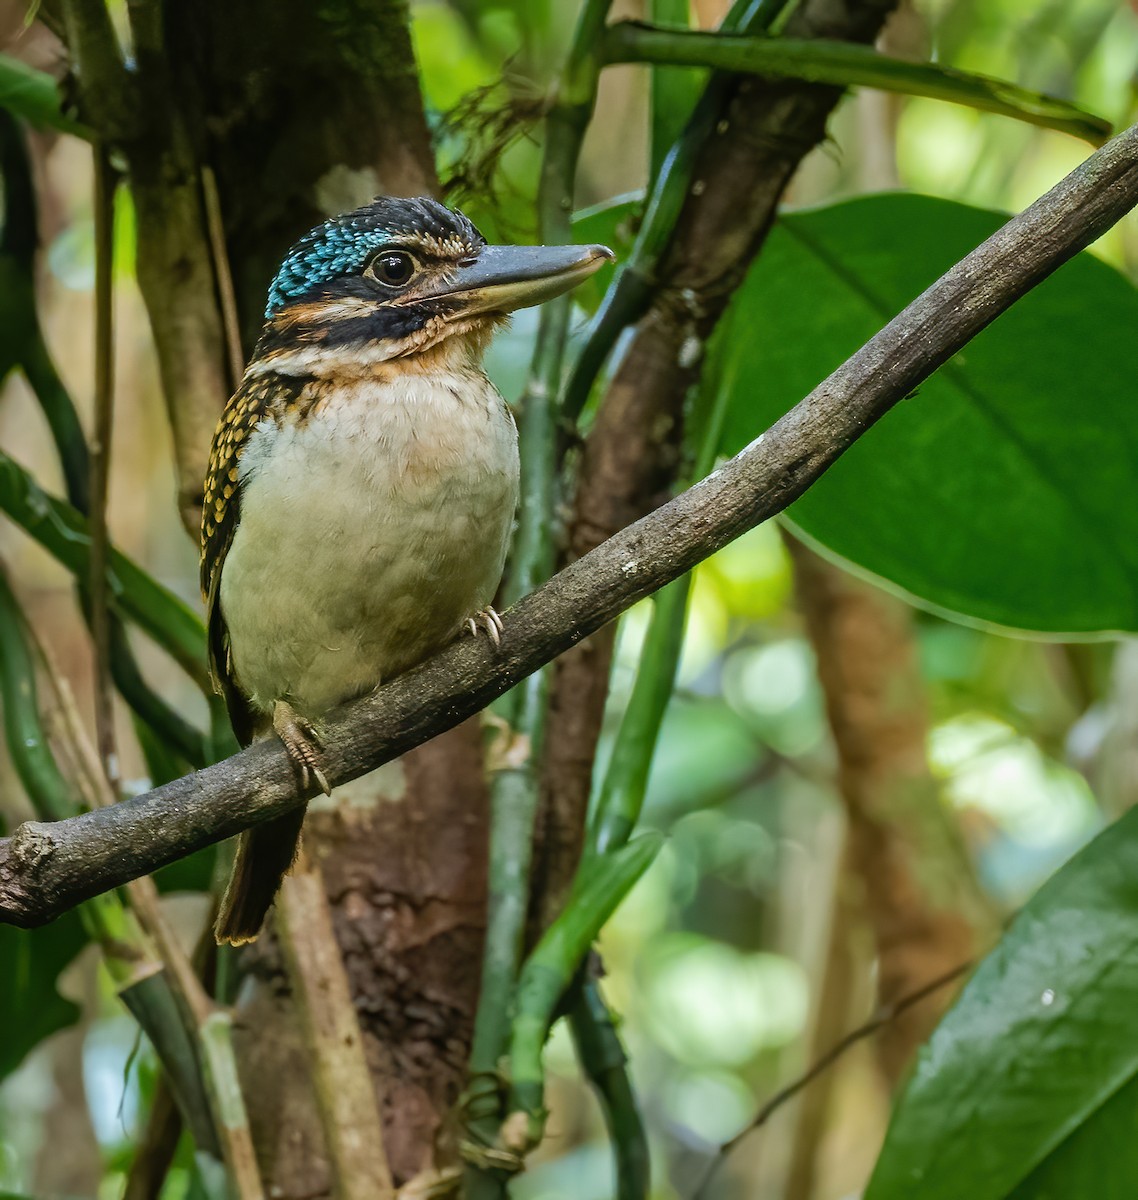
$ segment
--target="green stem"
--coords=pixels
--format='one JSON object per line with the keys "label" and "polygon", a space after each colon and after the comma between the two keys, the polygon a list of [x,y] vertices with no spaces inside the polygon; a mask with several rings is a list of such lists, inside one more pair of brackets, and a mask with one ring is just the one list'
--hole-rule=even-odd
{"label": "green stem", "polygon": [[[88,451],[82,428],[72,400],[59,377],[43,339],[37,323],[34,335],[24,350],[21,366],[47,420],[62,466],[68,501],[81,514],[88,512],[90,492]],[[138,665],[120,618],[112,612],[109,630],[111,674],[116,687],[137,717],[154,732],[158,739],[192,767],[199,767],[213,760],[204,750],[200,733],[147,684]],[[81,574],[78,578],[81,607],[88,618],[92,612]],[[151,779],[157,778],[157,773],[151,769]]]}
{"label": "green stem", "polygon": [[681,654],[691,580],[690,573],[664,588],[653,597],[653,614],[641,653],[633,691],[621,723],[592,819],[586,844],[586,859],[603,855],[625,844],[635,827],[641,811],[660,729],[671,696]]}
{"label": "green stem", "polygon": [[191,1027],[187,1026],[184,1010],[171,986],[165,968],[158,968],[152,974],[119,989],[119,997],[148,1037],[162,1066],[173,1097],[198,1148],[219,1158],[220,1151],[204,1081],[198,1048]]}
{"label": "green stem", "polygon": [[[575,426],[589,398],[592,387],[623,330],[643,316],[657,287],[656,268],[669,244],[690,187],[693,166],[720,116],[731,78],[720,72],[710,79],[681,134],[664,159],[662,167],[653,182],[645,214],[627,262],[622,265],[590,325],[587,337],[562,392],[561,417],[566,428]],[[788,0],[737,0],[723,21],[723,29],[758,34],[769,30],[787,6]]]}
{"label": "green stem", "polygon": [[232,1023],[229,1014],[216,1009],[204,1018],[198,1029],[198,1044],[201,1054],[213,1113],[222,1130],[226,1163],[230,1179],[232,1200],[263,1200],[265,1195],[253,1149],[253,1145],[232,1042]]}
{"label": "green stem", "polygon": [[[111,668],[115,683],[134,712],[195,769],[217,758],[199,730],[168,705],[143,679],[121,623],[122,616],[135,621],[173,657],[205,694],[212,695],[205,669],[205,641],[203,625],[190,608],[125,556],[111,548],[108,587],[115,616],[111,629]],[[25,469],[0,451],[0,510],[24,529],[81,582],[89,570],[89,541],[85,518],[70,504],[46,493]],[[85,586],[80,583],[82,603],[87,606]]]}
{"label": "green stem", "polygon": [[68,501],[81,513],[89,511],[90,495],[90,465],[84,433],[74,404],[59,376],[45,343],[37,319],[35,333],[23,350],[20,365],[46,419],[61,463]]}
{"label": "green stem", "polygon": [[[632,693],[615,739],[613,751],[593,810],[585,850],[586,860],[600,856],[627,842],[640,816],[661,726],[671,697],[682,650],[688,602],[692,578],[691,573],[661,589],[652,598],[653,614],[641,651]],[[734,377],[720,379],[705,375],[695,399],[689,433],[697,441],[689,485],[707,476],[713,468],[720,446],[729,400],[734,391]]]}
{"label": "green stem", "polygon": [[525,1145],[510,1149],[525,1150],[539,1143],[544,1128],[544,1074],[541,1055],[557,1005],[572,982],[596,936],[628,892],[652,862],[664,842],[659,834],[646,834],[581,870],[568,905],[550,926],[526,962],[518,983],[517,1006],[510,1048],[510,1111],[525,1114]]}
{"label": "green stem", "polygon": [[567,1015],[581,1067],[597,1094],[614,1150],[616,1170],[616,1200],[646,1200],[650,1190],[650,1158],[645,1127],[627,1069],[627,1058],[611,1013],[600,993],[597,981],[590,979],[582,984]]}
{"label": "green stem", "polygon": [[[650,99],[650,150],[649,179],[656,178],[671,147],[679,137],[697,102],[705,82],[699,70],[660,66],[651,70]],[[655,26],[689,28],[691,8],[689,0],[650,0],[650,19]]]}
{"label": "green stem", "polygon": [[[488,919],[481,988],[470,1057],[467,1109],[471,1140],[489,1145],[495,1140],[501,1115],[497,1080],[498,1064],[507,1047],[513,998],[522,953],[528,902],[533,833],[539,797],[538,768],[544,739],[548,694],[548,673],[543,670],[528,678],[507,697],[505,710],[515,736],[529,743],[525,763],[499,771],[492,784]],[[558,396],[572,304],[567,295],[543,306],[528,383],[518,404],[521,463],[519,524],[502,596],[508,606],[550,577],[556,559],[553,532],[557,493]],[[545,244],[569,243],[575,177],[581,145],[594,107],[599,66],[593,47],[601,37],[611,0],[586,0],[546,123],[546,137],[538,195],[539,236]],[[504,1195],[502,1174],[473,1165],[467,1172],[466,1190],[470,1200]]]}
{"label": "green stem", "polygon": [[840,87],[866,86],[900,94],[948,101],[1072,134],[1098,146],[1111,134],[1111,123],[1069,102],[1031,91],[1004,81],[933,63],[911,62],[882,55],[870,47],[842,41],[774,38],[685,30],[660,29],[634,22],[621,22],[607,28],[602,45],[606,63],[641,63],[708,67],[723,71],[746,73]]}
{"label": "green stem", "polygon": [[[3,160],[4,220],[0,251],[18,271],[26,330],[14,352],[13,364],[21,367],[48,424],[62,468],[68,501],[80,514],[87,514],[90,507],[90,465],[87,442],[74,403],[58,374],[45,343],[36,310],[32,276],[34,248],[38,241],[35,220],[35,198],[29,161],[19,130],[0,123],[0,154]],[[133,712],[185,762],[194,767],[205,765],[200,734],[145,683],[119,618],[112,613],[109,624],[110,667],[114,683]],[[89,624],[93,615],[84,573],[77,576],[80,603]],[[150,769],[150,777],[157,780],[159,773]],[[147,755],[148,768],[154,766]]]}

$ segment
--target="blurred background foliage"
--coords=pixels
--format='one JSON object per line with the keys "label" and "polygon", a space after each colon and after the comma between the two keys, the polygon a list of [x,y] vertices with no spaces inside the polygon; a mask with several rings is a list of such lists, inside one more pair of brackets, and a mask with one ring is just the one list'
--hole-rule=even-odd
{"label": "blurred background foliage", "polygon": [[[824,1008],[837,1006],[839,1030],[855,1026],[873,1010],[873,946],[860,918],[841,917],[851,968],[840,994],[826,993],[835,914],[858,908],[842,869],[845,819],[812,644],[802,624],[784,534],[769,524],[733,543],[696,571],[679,675],[650,780],[644,823],[669,835],[665,849],[602,935],[606,992],[617,1010],[652,1142],[656,1197],[690,1196],[716,1147],[745,1129],[760,1105],[817,1053]],[[1134,801],[1138,651],[1130,639],[1031,640],[937,615],[928,605],[913,612],[932,769],[943,805],[981,885],[994,931],[1053,871]],[[107,975],[73,921],[60,921],[32,959],[27,936],[0,926],[0,1029],[20,1031],[19,1050],[0,1054],[0,1192],[117,1198],[155,1078],[154,1057],[116,1001]],[[411,33],[449,193],[493,240],[532,238],[543,97],[572,31],[576,5],[544,0],[413,0]],[[786,200],[795,211],[894,189],[1004,212],[1023,208],[1086,156],[1087,146],[1069,136],[947,103],[860,91],[842,102],[826,145],[809,157]],[[912,0],[889,25],[884,46],[897,57],[929,58],[1075,101],[1121,127],[1137,112],[1138,15],[1124,0]],[[109,521],[116,545],[189,605],[197,607],[197,557],[172,504],[171,450],[145,314],[133,277],[133,223],[128,191],[120,191],[115,232],[117,404]],[[830,1073],[817,1135],[802,1158],[803,1099],[786,1105],[730,1157],[708,1195],[836,1199],[857,1193],[871,1172],[889,1115],[890,1089],[866,1040]],[[28,134],[43,249],[35,289],[44,339],[86,425],[90,426],[94,241],[88,149],[75,139],[35,129]],[[809,273],[785,235],[762,260],[781,291],[763,290],[768,342],[756,338],[742,369],[785,388],[758,389],[732,444],[741,445],[842,359],[878,323],[864,316],[839,337]],[[604,237],[627,253],[652,161],[649,72],[633,66],[606,69],[580,167],[579,209],[632,196]],[[598,1200],[611,1194],[609,1158],[599,1118],[577,1073],[566,1029],[557,1026],[549,1049],[553,1115],[546,1143],[513,1193],[524,1200]],[[14,525],[0,520],[0,554],[35,628],[88,715],[92,667],[69,573]],[[40,407],[21,373],[9,374],[0,400],[0,444],[51,493],[67,492]],[[982,214],[963,232],[929,207],[890,216],[897,256],[913,265],[914,222],[932,262],[912,267],[928,281],[996,224]],[[1073,632],[1046,615],[1057,590],[1098,602],[1077,532],[1036,548],[1048,574],[1030,627]],[[846,480],[847,525],[836,532],[804,503],[794,522],[851,557],[881,503],[871,474]],[[627,702],[649,616],[647,602],[623,619],[601,762]],[[0,5],[2,49],[48,72],[58,66],[58,48],[17,2]],[[198,688],[142,638],[135,647],[142,668],[176,709],[202,728],[210,719]],[[536,318],[525,312],[493,347],[490,366],[506,397],[517,396],[528,365]],[[950,581],[971,569],[980,594],[996,594],[1009,573],[972,538],[943,540]],[[203,917],[210,862],[170,880],[172,911],[189,939]],[[1102,238],[1093,253],[1132,279],[1138,278],[1138,225],[1131,218]],[[1058,291],[1069,318],[1111,342],[1133,311],[1103,313],[1086,297]],[[1133,410],[1135,374],[1085,379],[1078,403]],[[1015,383],[1032,364],[1048,371],[1047,348],[1025,342],[1021,360],[993,364],[979,351],[961,369]],[[11,765],[0,757],[3,824],[9,829],[29,814]],[[1093,444],[1080,470],[1118,471],[1118,505],[1134,469]],[[133,743],[124,742],[124,778],[141,790],[153,773]],[[926,476],[936,448],[900,442],[892,453]],[[194,1194],[184,1145],[164,1200]],[[709,29],[724,13],[722,0],[694,0],[691,22]],[[700,71],[668,68],[670,94],[690,97]],[[1134,612],[1109,609],[1084,625],[1137,629]],[[776,352],[797,338],[795,369],[783,383]],[[886,210],[851,210],[853,223],[880,223]],[[575,334],[600,296],[584,292]],[[1062,453],[1062,426],[1036,431]],[[625,2],[621,16],[646,16],[642,7]],[[848,515],[858,491],[868,506]],[[890,313],[907,297],[885,296]]]}

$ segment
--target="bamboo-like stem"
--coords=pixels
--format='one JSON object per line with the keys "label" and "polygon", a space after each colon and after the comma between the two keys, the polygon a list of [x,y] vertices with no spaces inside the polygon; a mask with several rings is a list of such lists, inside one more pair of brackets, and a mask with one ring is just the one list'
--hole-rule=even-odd
{"label": "bamboo-like stem", "polygon": [[[712,76],[679,138],[668,152],[652,184],[643,219],[627,261],[621,265],[589,327],[588,335],[562,391],[561,420],[570,427],[577,422],[599,373],[622,332],[643,315],[657,286],[656,267],[670,242],[675,225],[691,184],[691,171],[720,113],[729,79],[722,75]],[[737,31],[759,36],[770,29],[790,0],[737,0],[725,17],[721,32]]]}
{"label": "bamboo-like stem", "polygon": [[[569,899],[555,925],[577,919],[576,910],[595,875],[599,861],[620,851],[631,837],[643,805],[650,770],[664,715],[670,700],[681,653],[691,579],[688,574],[657,593],[653,599],[653,617],[643,645],[634,688],[615,741],[609,765],[600,789],[586,847]],[[702,419],[695,431],[698,441],[694,456],[693,479],[698,481],[711,471],[720,442],[731,389],[730,380],[706,380],[697,409]],[[609,1035],[602,1020],[608,1013],[599,997],[584,997],[576,1010],[578,1039],[607,1041]],[[623,1062],[614,1060],[606,1066],[606,1087],[597,1086],[602,1105],[607,1105],[610,1097],[625,1106],[634,1105],[629,1080],[617,1078],[624,1071]],[[622,1157],[627,1151],[614,1139],[619,1179],[624,1172]],[[607,1112],[609,1124],[628,1119],[625,1115]],[[580,963],[566,964],[575,973]],[[527,962],[522,978],[532,969]],[[540,1075],[540,1050],[537,1069]]]}
{"label": "bamboo-like stem", "polygon": [[[506,712],[515,733],[529,744],[525,762],[500,770],[492,784],[488,927],[479,1000],[471,1052],[467,1109],[473,1138],[487,1143],[493,1140],[500,1115],[496,1075],[499,1059],[506,1047],[528,905],[533,832],[538,800],[538,772],[547,713],[548,677],[539,671],[512,694]],[[563,296],[543,306],[529,379],[519,403],[521,462],[519,526],[503,592],[509,604],[545,582],[555,565],[553,532],[557,481],[557,395],[559,391],[571,308],[570,297]],[[587,0],[579,18],[573,42],[546,125],[546,140],[538,197],[540,240],[551,245],[568,242],[578,155],[595,101],[598,66],[593,49],[602,32],[611,0]],[[470,1200],[500,1194],[501,1180],[475,1168],[467,1175]]]}
{"label": "bamboo-like stem", "polygon": [[542,1053],[557,1005],[571,985],[593,941],[622,900],[652,862],[664,842],[660,834],[645,834],[591,864],[579,877],[572,901],[545,932],[526,962],[518,983],[518,1000],[510,1047],[510,1114],[502,1128],[502,1149],[521,1156],[540,1142],[545,1122]]}
{"label": "bamboo-like stem", "polygon": [[276,900],[277,931],[311,1065],[318,1111],[333,1178],[335,1200],[391,1200],[395,1193],[384,1147],[379,1101],[367,1061],[363,1040],[319,867],[302,848],[291,872],[284,879]]}
{"label": "bamboo-like stem", "polygon": [[245,1108],[231,1035],[231,1019],[227,1011],[216,1009],[207,1015],[197,1031],[210,1100],[223,1148],[226,1166],[236,1200],[264,1200],[265,1195],[260,1176]]}
{"label": "bamboo-like stem", "polygon": [[107,510],[114,400],[114,301],[113,272],[114,212],[116,180],[104,147],[96,143],[94,156],[95,325],[94,330],[94,428],[90,458],[91,471],[89,576],[90,624],[94,655],[94,699],[96,738],[103,771],[111,789],[117,796],[121,783],[121,771],[114,726],[114,699],[110,663],[110,616],[107,593],[108,526]]}
{"label": "bamboo-like stem", "polygon": [[[209,1072],[222,1079],[236,1079],[236,1063],[220,1061],[227,1052],[232,1057],[232,1047],[225,1037],[207,1042],[207,1027],[216,1014],[216,1008],[163,912],[157,888],[150,877],[132,879],[126,886],[132,911],[158,958],[149,979],[164,984],[163,988],[135,988],[123,998],[136,1016],[150,1009],[157,1013],[168,1043],[185,1044],[178,1055],[196,1064],[200,1053],[203,1067],[209,1059]],[[247,1120],[237,1119],[240,1090],[235,1098],[209,1086],[209,1111],[213,1119],[203,1148],[210,1149],[215,1145],[214,1130],[220,1140],[220,1148],[236,1190],[237,1200],[259,1200],[262,1196]],[[49,658],[45,658],[63,718],[63,729],[76,762],[87,801],[94,807],[114,806],[118,799],[84,730],[65,679],[54,671]],[[196,1110],[196,1098],[187,1094],[183,1079],[172,1080],[192,1111]],[[202,1113],[190,1124],[199,1140],[203,1137]],[[142,1024],[149,1033],[154,1021]]]}
{"label": "bamboo-like stem", "polygon": [[[132,879],[126,886],[133,913],[153,947],[194,1058],[200,1053],[214,1129],[238,1200],[262,1200],[263,1194],[239,1086],[230,1083],[238,1078],[231,1041],[217,1032],[218,1011],[163,912],[157,888],[150,877]],[[55,681],[73,753],[89,788],[88,799],[96,808],[116,804],[117,798],[106,775],[100,772],[97,757],[82,727],[64,681],[58,676]]]}
{"label": "bamboo-like stem", "polygon": [[[681,655],[691,581],[690,574],[672,583],[653,596],[653,615],[642,647],[633,688],[599,792],[586,843],[582,866],[593,858],[625,844],[640,816],[660,730],[673,689]],[[703,421],[692,432],[697,441],[689,486],[708,476],[714,465],[733,388],[731,379],[704,379],[694,408]]]}
{"label": "bamboo-like stem", "polygon": [[583,1071],[597,1094],[608,1130],[615,1160],[615,1200],[646,1200],[650,1190],[650,1161],[646,1132],[627,1070],[627,1058],[611,1013],[601,994],[596,980],[588,979],[581,986],[568,1013],[569,1026]]}
{"label": "bamboo-like stem", "polygon": [[1098,146],[1111,132],[1111,123],[1069,102],[1025,89],[1007,82],[938,64],[913,62],[881,54],[869,47],[823,39],[774,39],[718,32],[661,29],[631,21],[615,23],[607,30],[601,46],[606,63],[642,63],[696,66],[844,87],[865,86],[902,94],[949,101],[1068,133]]}

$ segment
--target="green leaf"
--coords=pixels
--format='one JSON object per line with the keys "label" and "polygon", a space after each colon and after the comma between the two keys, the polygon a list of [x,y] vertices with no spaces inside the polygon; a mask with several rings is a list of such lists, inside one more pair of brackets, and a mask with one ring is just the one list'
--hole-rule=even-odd
{"label": "green leaf", "polygon": [[[79,1009],[56,992],[56,979],[88,940],[77,910],[40,929],[24,930],[0,924],[0,1029],[0,1080],[19,1066],[28,1052],[44,1038],[77,1020]],[[38,816],[69,816],[70,789],[59,770],[40,722],[30,648],[25,641],[22,616],[4,576],[0,573],[0,712],[10,760],[30,796],[41,802]],[[0,814],[0,833],[5,832],[5,822]]]}
{"label": "green leaf", "polygon": [[[669,150],[681,134],[698,101],[706,82],[706,72],[698,69],[660,66],[652,68],[650,96],[651,128],[649,178],[655,180]],[[654,24],[688,29],[691,19],[689,0],[651,0],[651,16]]]}
{"label": "green leaf", "polygon": [[608,29],[603,48],[607,61],[696,66],[846,87],[859,86],[952,102],[1072,134],[1098,146],[1111,134],[1111,123],[1064,100],[1029,91],[1011,83],[929,62],[920,63],[891,58],[859,44],[821,39],[802,40],[693,31],[657,29],[632,22],[619,22]]}
{"label": "green leaf", "polygon": [[1138,874],[1138,810],[1132,810],[1062,868],[1025,907],[995,950],[987,957],[921,1053],[913,1076],[899,1101],[864,1200],[1005,1200],[1067,1200],[1132,1196],[1138,1173],[1138,1141],[1132,1136],[1138,1114]]}
{"label": "green leaf", "polygon": [[594,313],[615,276],[618,264],[626,261],[631,250],[643,208],[643,194],[635,193],[616,197],[573,214],[571,225],[574,242],[578,244],[603,244],[613,250],[617,256],[617,262],[606,264],[574,291],[574,300],[590,314]]}
{"label": "green leaf", "polygon": [[76,1021],[80,1011],[76,1005],[60,996],[56,988],[57,978],[88,941],[76,912],[69,912],[51,924],[35,930],[25,930],[0,924],[0,977],[5,981],[0,990],[0,1027],[5,1031],[0,1043],[0,1081],[17,1068],[26,1056],[41,1040]]}
{"label": "green leaf", "polygon": [[[1138,410],[1133,401],[1138,368],[1138,293],[1119,272],[1083,253],[1030,293],[856,443],[789,511],[794,523],[821,546],[944,611],[1010,627],[1058,634],[1138,628],[1138,507],[1118,501],[1138,487]],[[936,278],[1004,223],[1004,216],[928,197],[892,193],[783,217],[734,303],[713,350],[720,379],[734,381],[724,448],[736,452],[795,404]]]}
{"label": "green leaf", "polygon": [[[117,613],[136,623],[172,656],[198,683],[204,682],[206,654],[204,626],[198,616],[187,605],[121,552],[111,549],[109,595]],[[86,579],[89,545],[85,521],[71,505],[43,491],[26,470],[0,451],[0,511],[6,513],[78,579]]]}
{"label": "green leaf", "polygon": [[56,82],[51,76],[7,55],[0,54],[0,106],[38,127],[50,127],[89,139],[92,131],[62,115],[59,92]]}

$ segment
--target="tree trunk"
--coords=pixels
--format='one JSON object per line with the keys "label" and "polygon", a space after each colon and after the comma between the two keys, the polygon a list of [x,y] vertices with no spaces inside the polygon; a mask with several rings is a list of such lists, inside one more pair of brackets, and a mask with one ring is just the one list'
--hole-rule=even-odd
{"label": "tree trunk", "polygon": [[[214,425],[260,327],[268,284],[289,244],[320,220],[382,194],[437,193],[437,183],[403,2],[310,4],[309,0],[254,0],[235,6],[213,0],[204,6],[138,5],[131,13],[137,71],[126,75],[111,30],[73,18],[67,27],[85,118],[125,155],[138,215],[138,270],[155,338],[176,452],[180,506],[187,529],[196,537],[205,467]],[[476,1000],[483,939],[487,805],[478,722],[471,722],[408,755],[399,769],[359,781],[306,823],[305,843],[322,868],[383,1112],[388,1155],[397,1183],[426,1168],[456,1160],[455,1138],[441,1127],[461,1088]],[[285,1199],[328,1195],[331,1183],[304,1050],[279,949],[268,935],[244,955],[256,987],[242,998],[236,1025],[249,1113],[268,1193]]]}
{"label": "tree trunk", "polygon": [[[877,949],[877,993],[882,1004],[890,1004],[966,962],[975,951],[975,930],[986,927],[990,917],[963,849],[926,763],[927,722],[923,686],[918,668],[907,606],[826,562],[796,539],[786,538],[795,567],[797,595],[814,649],[838,760],[838,785],[847,815],[850,871]],[[952,996],[947,989],[888,1023],[877,1038],[878,1061],[890,1085],[895,1087]]]}

